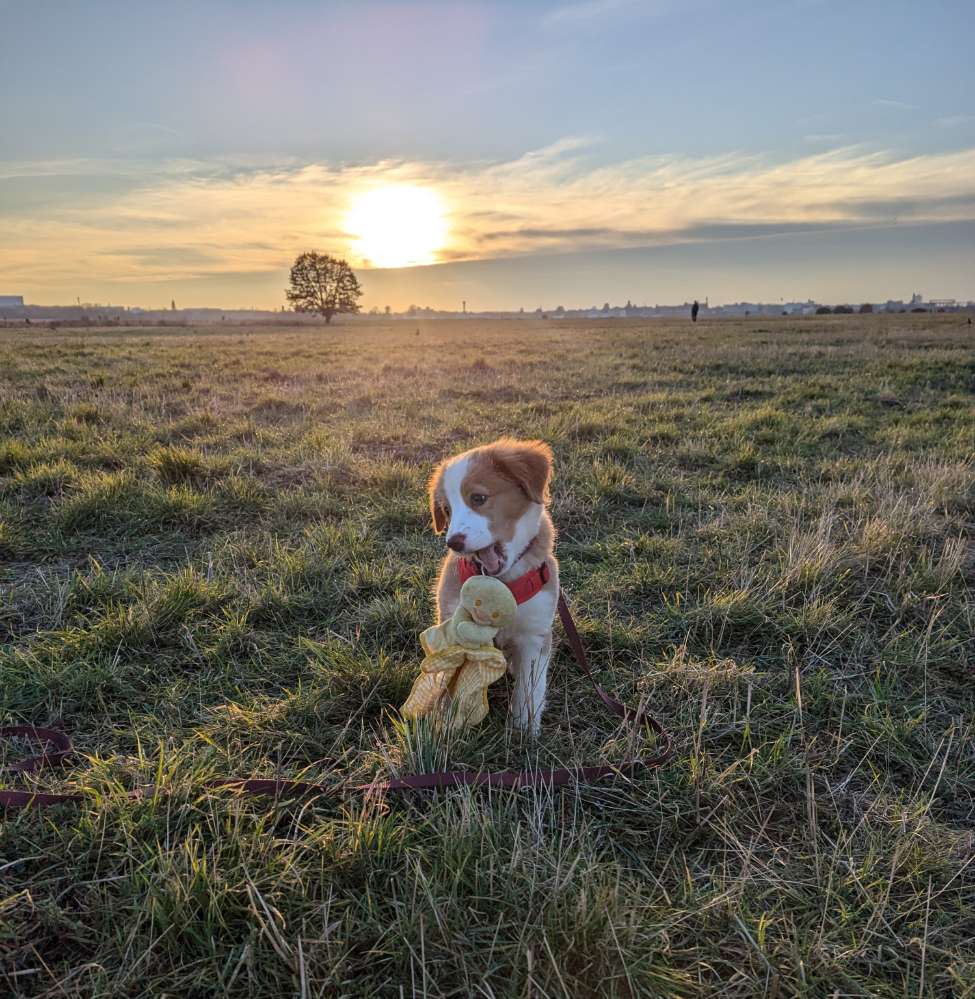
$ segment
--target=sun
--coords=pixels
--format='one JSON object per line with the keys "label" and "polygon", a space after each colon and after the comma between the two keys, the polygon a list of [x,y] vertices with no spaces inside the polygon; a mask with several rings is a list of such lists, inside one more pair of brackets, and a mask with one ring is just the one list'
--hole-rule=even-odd
{"label": "sun", "polygon": [[448,228],[442,200],[438,193],[430,188],[408,185],[387,185],[366,191],[354,197],[345,220],[345,228],[352,238],[351,249],[367,266],[379,268],[396,268],[434,263],[447,238]]}

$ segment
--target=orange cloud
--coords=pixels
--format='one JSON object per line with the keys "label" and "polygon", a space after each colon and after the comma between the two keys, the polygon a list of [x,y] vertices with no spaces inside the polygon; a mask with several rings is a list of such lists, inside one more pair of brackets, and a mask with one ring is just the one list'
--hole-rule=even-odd
{"label": "orange cloud", "polygon": [[672,243],[778,231],[782,227],[889,224],[896,221],[940,221],[975,218],[975,150],[902,158],[852,147],[776,163],[737,154],[703,158],[645,157],[607,165],[591,165],[587,142],[569,140],[506,162],[466,164],[388,161],[356,165],[282,162],[270,165],[182,161],[159,164],[116,161],[0,164],[0,184],[15,177],[22,185],[37,177],[62,178],[67,188],[79,176],[96,176],[119,188],[47,210],[43,205],[12,212],[5,220],[0,266],[10,287],[28,287],[37,294],[101,282],[165,281],[283,269],[298,251],[315,248],[348,256],[355,266],[362,235],[347,230],[350,206],[365,192],[390,185],[435,192],[444,214],[446,243],[428,256],[431,261],[493,258],[522,254]]}

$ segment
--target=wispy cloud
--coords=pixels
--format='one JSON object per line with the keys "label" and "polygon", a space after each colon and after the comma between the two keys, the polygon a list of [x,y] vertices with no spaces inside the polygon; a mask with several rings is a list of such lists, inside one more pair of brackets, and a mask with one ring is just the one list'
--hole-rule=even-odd
{"label": "wispy cloud", "polygon": [[586,140],[570,139],[504,162],[462,164],[390,160],[354,165],[282,162],[270,164],[178,161],[160,164],[80,160],[0,165],[0,200],[8,185],[94,175],[122,178],[117,193],[100,190],[98,198],[80,197],[72,204],[59,199],[56,210],[39,207],[6,216],[0,267],[10,287],[59,288],[93,281],[136,282],[184,280],[226,274],[279,272],[299,251],[313,247],[349,256],[355,241],[341,226],[351,199],[365,190],[388,184],[426,185],[439,191],[447,207],[451,236],[439,260],[486,259],[537,253],[672,244],[901,221],[945,221],[975,218],[975,149],[906,158],[849,147],[778,162],[740,154],[695,158],[659,155],[594,166]]}
{"label": "wispy cloud", "polygon": [[877,98],[872,101],[872,106],[888,109],[910,111],[919,109],[916,105],[893,99]]}
{"label": "wispy cloud", "polygon": [[624,8],[633,6],[635,0],[579,0],[581,2],[567,3],[552,9],[544,15],[543,22],[550,25],[586,22],[614,13]]}
{"label": "wispy cloud", "polygon": [[950,129],[960,127],[970,123],[975,122],[975,115],[971,114],[954,114],[942,116],[934,120],[938,127]]}

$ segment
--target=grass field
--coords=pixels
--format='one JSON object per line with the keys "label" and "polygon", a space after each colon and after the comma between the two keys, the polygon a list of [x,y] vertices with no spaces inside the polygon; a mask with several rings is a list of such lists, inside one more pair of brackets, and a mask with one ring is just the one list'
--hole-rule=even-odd
{"label": "grass field", "polygon": [[[975,996],[975,709],[971,538],[975,441],[975,336],[957,315],[688,322],[347,324],[320,331],[0,331],[0,722],[62,723],[86,758],[31,779],[31,786],[85,791],[85,805],[10,814],[0,824],[0,992],[52,996]],[[424,482],[439,457],[503,433],[546,438],[558,458],[553,503],[564,582],[603,682],[634,702],[644,696],[677,738],[675,760],[649,776],[563,790],[454,791],[381,801],[339,791],[344,782],[425,770],[618,761],[628,744],[579,677],[563,645],[555,657],[541,739],[534,744],[505,729],[505,688],[484,727],[447,745],[395,721],[418,659],[417,633],[432,620],[430,589],[443,543],[428,530]],[[201,779],[222,774],[282,775],[336,783],[336,797],[276,805],[198,790]],[[125,790],[155,782],[170,793],[133,802]]]}

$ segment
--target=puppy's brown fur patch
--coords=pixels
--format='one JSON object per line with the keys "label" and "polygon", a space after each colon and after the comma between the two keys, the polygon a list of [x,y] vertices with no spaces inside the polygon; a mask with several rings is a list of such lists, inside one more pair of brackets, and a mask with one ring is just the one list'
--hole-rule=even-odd
{"label": "puppy's brown fur patch", "polygon": [[449,511],[442,483],[442,475],[447,462],[440,463],[435,469],[428,483],[428,494],[431,517],[434,533],[438,535],[445,531],[449,520]]}
{"label": "puppy's brown fur patch", "polygon": [[553,454],[549,445],[539,440],[524,441],[507,438],[502,438],[492,444],[480,449],[479,453],[490,460],[498,474],[516,484],[531,502],[543,504],[549,501],[548,489],[552,471]]}

